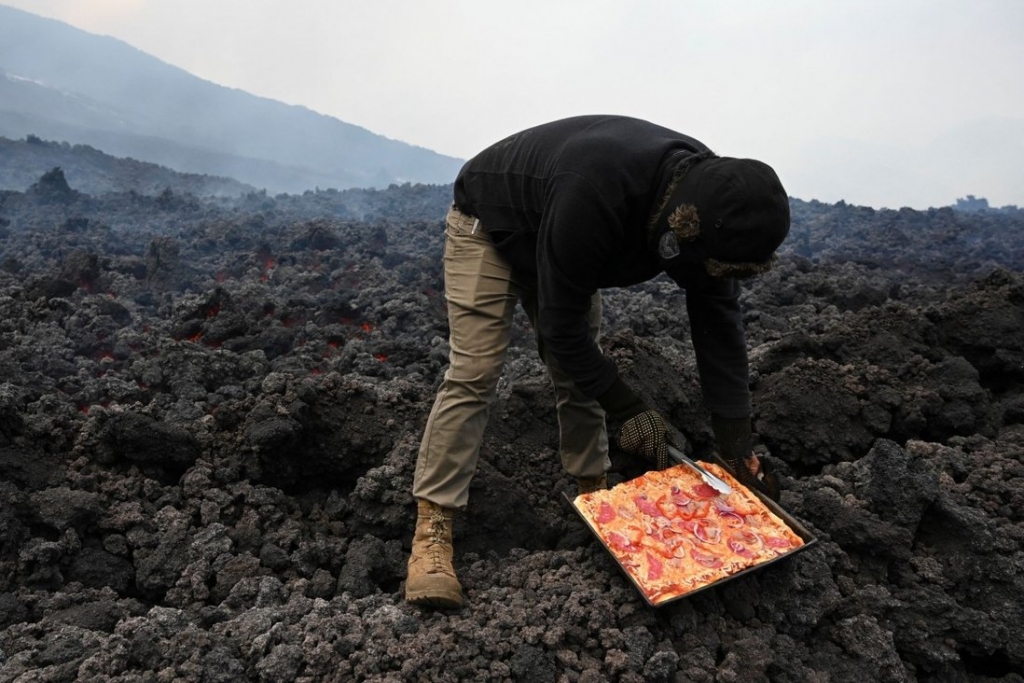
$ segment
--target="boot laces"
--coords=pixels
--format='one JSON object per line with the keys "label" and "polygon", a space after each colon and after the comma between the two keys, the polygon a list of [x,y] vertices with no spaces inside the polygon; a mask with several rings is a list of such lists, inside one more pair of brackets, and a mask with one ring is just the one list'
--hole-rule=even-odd
{"label": "boot laces", "polygon": [[431,530],[431,542],[429,550],[429,556],[431,560],[432,568],[432,572],[444,572],[446,569],[443,548],[446,542],[445,515],[439,511],[435,511],[430,514]]}

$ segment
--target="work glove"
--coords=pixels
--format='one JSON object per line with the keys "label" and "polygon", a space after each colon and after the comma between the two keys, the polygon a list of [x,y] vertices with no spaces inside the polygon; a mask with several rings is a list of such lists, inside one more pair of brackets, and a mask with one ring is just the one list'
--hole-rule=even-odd
{"label": "work glove", "polygon": [[665,469],[668,465],[668,448],[667,427],[661,415],[656,411],[648,409],[625,421],[620,430],[618,437],[618,444],[621,449],[629,454],[643,458],[653,463],[658,470]]}
{"label": "work glove", "polygon": [[619,447],[628,454],[643,458],[654,464],[657,469],[665,469],[668,465],[668,443],[666,423],[659,413],[649,408],[643,400],[619,377],[605,393],[597,397],[597,401],[607,413],[622,423],[617,439]]}
{"label": "work glove", "polygon": [[719,453],[726,466],[739,482],[749,489],[758,491],[775,501],[779,501],[780,489],[778,479],[769,463],[763,459],[758,462],[759,470],[756,474],[750,470],[750,458],[758,460],[751,447],[751,424],[749,418],[723,418],[712,415],[712,426],[716,439]]}

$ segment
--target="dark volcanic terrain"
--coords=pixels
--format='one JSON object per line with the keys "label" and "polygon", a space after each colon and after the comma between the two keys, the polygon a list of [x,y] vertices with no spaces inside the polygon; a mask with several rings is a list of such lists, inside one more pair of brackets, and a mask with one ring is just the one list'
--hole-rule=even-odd
{"label": "dark volcanic terrain", "polygon": [[[456,523],[456,563],[468,597],[461,612],[429,612],[404,604],[401,591],[415,508],[409,492],[418,440],[448,355],[440,252],[451,187],[409,185],[382,190],[205,199],[177,192],[80,194],[55,170],[24,192],[0,192],[0,681],[716,681],[1024,681],[1024,212],[889,211],[793,200],[794,226],[776,269],[745,287],[745,303],[758,447],[783,475],[782,505],[819,537],[815,546],[768,568],[656,610],[649,608],[563,500],[575,484],[559,467],[552,394],[521,312],[468,509]],[[680,290],[663,279],[606,295],[604,349],[682,432],[697,457],[711,447]],[[613,451],[614,478],[636,476],[643,465]]]}

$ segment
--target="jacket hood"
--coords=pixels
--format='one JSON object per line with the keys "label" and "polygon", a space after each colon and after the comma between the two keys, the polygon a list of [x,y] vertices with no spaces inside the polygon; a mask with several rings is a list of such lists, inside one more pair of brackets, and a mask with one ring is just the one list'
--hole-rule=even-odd
{"label": "jacket hood", "polygon": [[660,259],[666,270],[699,259],[709,274],[718,277],[745,277],[764,272],[772,266],[775,252],[787,236],[790,225],[789,199],[778,177],[770,166],[758,160],[715,156],[707,152],[688,157],[675,168],[659,208],[652,217],[649,229]]}

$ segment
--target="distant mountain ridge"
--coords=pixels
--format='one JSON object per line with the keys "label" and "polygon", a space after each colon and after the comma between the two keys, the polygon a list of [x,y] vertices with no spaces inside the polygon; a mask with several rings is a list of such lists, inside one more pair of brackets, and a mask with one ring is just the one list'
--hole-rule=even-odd
{"label": "distant mountain ridge", "polygon": [[163,165],[181,172],[229,177],[267,191],[296,193],[315,188],[384,187],[392,183],[450,183],[463,161],[385,137],[328,116],[205,81],[115,39],[88,33],[63,23],[0,5],[0,136],[21,140],[31,134],[43,139],[93,146],[110,154]]}
{"label": "distant mountain ridge", "polygon": [[92,196],[133,191],[140,194],[154,196],[167,190],[202,197],[234,197],[255,192],[257,188],[227,177],[177,172],[166,167],[129,158],[117,158],[87,145],[74,145],[64,142],[46,141],[30,134],[26,139],[14,140],[0,136],[0,190],[24,192],[39,180],[41,176],[59,167],[72,189]]}

